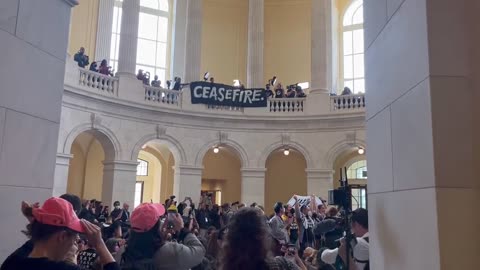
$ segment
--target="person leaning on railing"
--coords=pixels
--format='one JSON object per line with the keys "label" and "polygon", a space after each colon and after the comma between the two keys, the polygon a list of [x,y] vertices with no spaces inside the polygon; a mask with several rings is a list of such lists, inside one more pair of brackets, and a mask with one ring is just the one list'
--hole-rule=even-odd
{"label": "person leaning on railing", "polygon": [[299,98],[305,98],[306,96],[306,95],[301,86],[297,85],[295,89],[296,93],[296,97]]}
{"label": "person leaning on railing", "polygon": [[352,95],[352,92],[350,88],[348,87],[344,87],[344,89],[341,94],[342,95]]}
{"label": "person leaning on railing", "polygon": [[265,89],[266,93],[266,97],[268,98],[272,98],[274,95],[274,94],[270,87],[270,84],[266,84]]}
{"label": "person leaning on railing", "polygon": [[285,96],[283,87],[281,83],[278,83],[275,88],[275,98],[284,98],[284,96]]}
{"label": "person leaning on railing", "polygon": [[78,52],[74,55],[74,61],[76,61],[77,62],[79,67],[85,68],[89,63],[89,59],[88,55],[85,54],[85,50],[84,47],[81,47]]}
{"label": "person leaning on railing", "polygon": [[105,75],[113,76],[113,71],[112,71],[110,66],[108,66],[106,58],[105,60],[104,58],[101,62],[98,72]]}

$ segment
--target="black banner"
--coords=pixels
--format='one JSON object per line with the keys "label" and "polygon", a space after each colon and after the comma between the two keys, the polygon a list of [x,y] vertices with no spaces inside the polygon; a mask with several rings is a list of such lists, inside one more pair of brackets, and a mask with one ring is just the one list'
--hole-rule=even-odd
{"label": "black banner", "polygon": [[190,82],[191,96],[191,100],[192,104],[204,104],[224,106],[243,107],[267,107],[267,99],[265,89],[240,89],[232,86],[221,84],[206,82]]}

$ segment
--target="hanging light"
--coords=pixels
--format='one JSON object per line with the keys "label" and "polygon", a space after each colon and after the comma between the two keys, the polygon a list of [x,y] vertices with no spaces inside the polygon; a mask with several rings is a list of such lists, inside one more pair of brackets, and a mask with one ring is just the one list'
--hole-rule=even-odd
{"label": "hanging light", "polygon": [[213,148],[213,152],[216,154],[219,153],[219,149],[220,151],[219,146],[218,148],[217,146]]}
{"label": "hanging light", "polygon": [[363,155],[365,153],[365,149],[361,147],[359,147],[358,150],[358,154]]}
{"label": "hanging light", "polygon": [[287,148],[285,148],[283,152],[284,155],[287,156],[290,154],[290,150]]}

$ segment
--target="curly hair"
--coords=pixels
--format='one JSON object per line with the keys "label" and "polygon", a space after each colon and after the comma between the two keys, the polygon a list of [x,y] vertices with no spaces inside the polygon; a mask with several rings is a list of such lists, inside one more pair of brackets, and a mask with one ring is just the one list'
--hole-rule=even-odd
{"label": "curly hair", "polygon": [[253,208],[242,208],[232,217],[230,221],[222,250],[219,264],[221,269],[225,270],[262,269],[268,269],[265,260],[269,252],[270,247],[267,229],[267,225],[259,209]]}

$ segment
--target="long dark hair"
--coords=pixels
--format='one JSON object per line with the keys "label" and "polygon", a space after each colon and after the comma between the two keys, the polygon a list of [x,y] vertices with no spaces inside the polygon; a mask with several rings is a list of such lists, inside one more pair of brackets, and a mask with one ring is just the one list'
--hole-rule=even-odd
{"label": "long dark hair", "polygon": [[125,251],[122,257],[122,262],[132,262],[144,259],[148,259],[153,258],[155,253],[164,243],[164,239],[161,237],[159,229],[160,227],[160,219],[151,230],[146,232],[142,233],[131,231],[130,236],[127,242],[127,246]]}
{"label": "long dark hair", "polygon": [[225,238],[223,248],[221,252],[220,269],[227,270],[260,269],[267,269],[266,260],[270,247],[268,239],[266,224],[259,209],[253,208],[242,208],[231,218]]}

